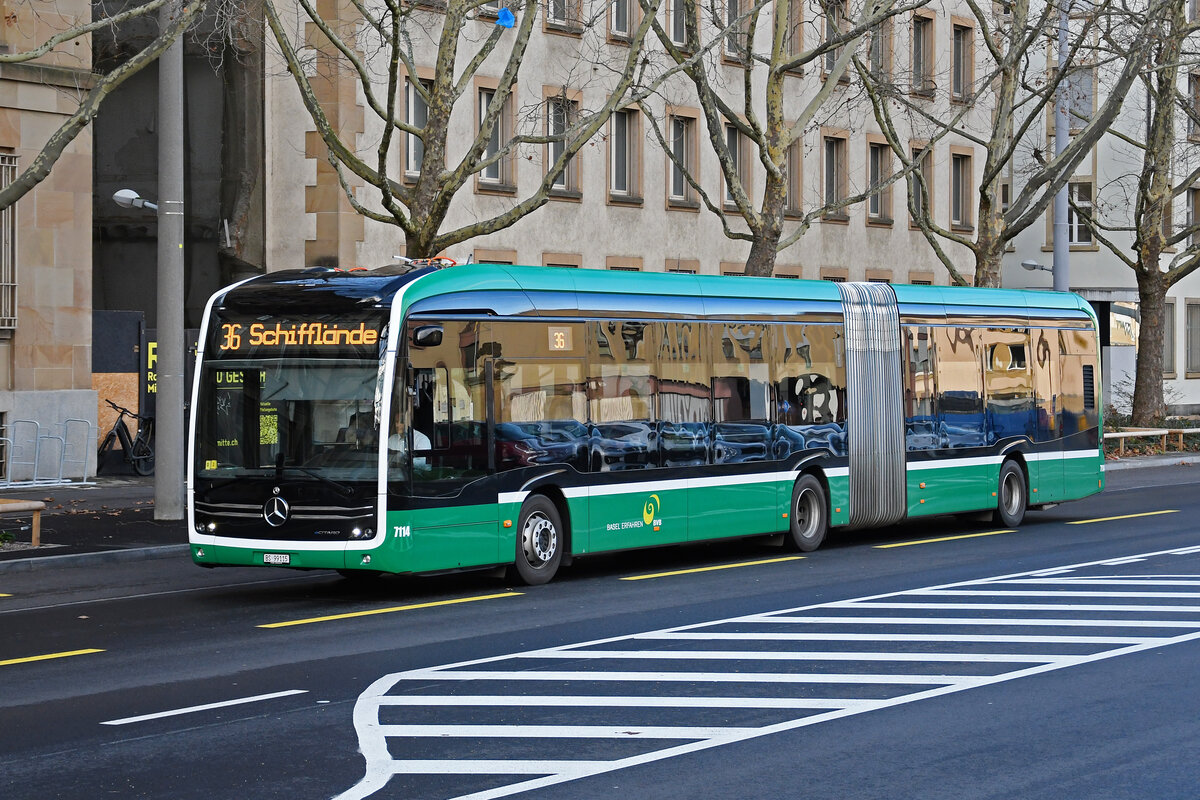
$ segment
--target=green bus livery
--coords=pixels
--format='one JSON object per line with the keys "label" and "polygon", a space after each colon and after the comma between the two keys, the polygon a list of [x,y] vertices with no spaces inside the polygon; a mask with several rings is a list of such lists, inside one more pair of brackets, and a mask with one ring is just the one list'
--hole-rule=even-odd
{"label": "green bus livery", "polygon": [[411,262],[370,270],[307,269],[272,273],[224,288],[208,302],[201,334],[191,413],[188,507],[192,559],[201,566],[264,565],[341,570],[344,574],[425,573],[506,565],[525,584],[545,583],[569,560],[587,554],[729,537],[784,534],[786,543],[805,552],[819,547],[831,526],[874,528],[920,516],[990,511],[1003,526],[1020,525],[1027,511],[1095,493],[1103,488],[1097,322],[1088,304],[1073,294],[1000,290],[483,265],[446,267],[436,262]]}

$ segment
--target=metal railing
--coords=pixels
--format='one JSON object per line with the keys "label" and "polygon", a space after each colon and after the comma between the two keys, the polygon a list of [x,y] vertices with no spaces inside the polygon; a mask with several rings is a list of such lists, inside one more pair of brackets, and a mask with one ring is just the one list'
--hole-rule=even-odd
{"label": "metal railing", "polygon": [[88,485],[94,482],[88,479],[89,458],[96,448],[96,427],[88,420],[72,418],[59,423],[53,432],[43,432],[42,424],[33,420],[13,420],[0,440],[4,455],[4,471],[0,479],[0,489],[11,488],[74,485]]}

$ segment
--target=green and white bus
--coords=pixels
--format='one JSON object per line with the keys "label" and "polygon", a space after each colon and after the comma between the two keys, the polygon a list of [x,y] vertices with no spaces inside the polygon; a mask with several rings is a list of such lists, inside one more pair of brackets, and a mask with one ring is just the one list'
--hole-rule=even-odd
{"label": "green and white bus", "polygon": [[268,565],[375,573],[425,573],[507,565],[526,584],[544,583],[573,558],[588,554],[720,538],[784,534],[785,542],[805,552],[820,546],[830,526],[877,527],[920,516],[989,511],[1006,527],[1020,524],[1028,510],[1096,493],[1104,487],[1096,317],[1081,297],[1059,293],[486,265],[445,266],[440,262],[412,262],[370,270],[313,269],[279,272],[238,283],[215,294],[206,308],[195,377],[188,487],[191,555],[198,565]]}

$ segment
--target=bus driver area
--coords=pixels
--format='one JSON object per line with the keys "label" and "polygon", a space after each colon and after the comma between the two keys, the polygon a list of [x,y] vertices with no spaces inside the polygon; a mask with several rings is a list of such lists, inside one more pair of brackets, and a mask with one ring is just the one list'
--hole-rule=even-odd
{"label": "bus driver area", "polygon": [[628,274],[492,265],[453,267],[408,263],[352,272],[323,268],[275,273],[241,282],[214,295],[206,311],[194,388],[188,506],[193,558],[201,566],[280,564],[357,574],[433,572],[507,565],[520,582],[544,583],[575,556],[736,536],[779,535],[795,550],[819,548],[830,527],[872,528],[919,516],[987,511],[1008,528],[1019,524],[1028,509],[1085,496],[1103,488],[1096,321],[1085,301],[1070,294],[663,274]]}

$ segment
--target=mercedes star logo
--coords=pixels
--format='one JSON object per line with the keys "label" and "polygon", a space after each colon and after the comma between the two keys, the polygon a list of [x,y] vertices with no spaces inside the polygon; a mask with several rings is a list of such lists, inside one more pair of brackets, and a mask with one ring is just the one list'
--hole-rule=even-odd
{"label": "mercedes star logo", "polygon": [[290,508],[288,503],[283,497],[275,496],[265,502],[263,506],[262,513],[264,520],[273,527],[277,527],[283,524],[288,520],[290,513]]}

